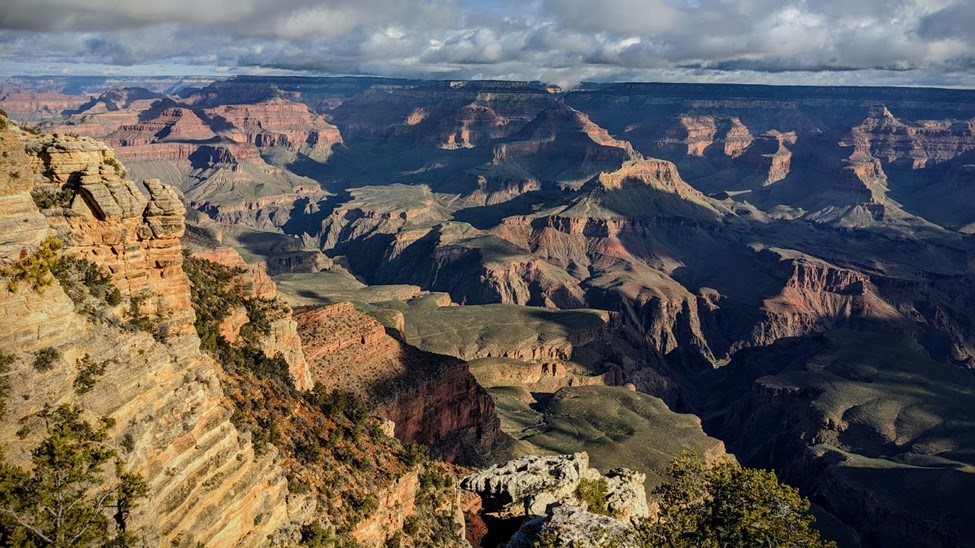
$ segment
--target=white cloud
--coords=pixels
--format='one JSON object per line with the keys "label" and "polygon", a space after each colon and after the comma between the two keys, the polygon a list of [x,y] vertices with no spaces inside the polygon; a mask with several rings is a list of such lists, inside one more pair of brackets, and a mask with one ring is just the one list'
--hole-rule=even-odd
{"label": "white cloud", "polygon": [[975,3],[970,0],[538,0],[328,0],[127,0],[5,0],[0,16],[0,73],[44,71],[44,67],[103,66],[133,72],[172,66],[199,66],[201,72],[229,66],[245,71],[294,70],[315,73],[377,73],[406,76],[541,79],[570,85],[582,80],[672,80],[837,83],[975,85]]}

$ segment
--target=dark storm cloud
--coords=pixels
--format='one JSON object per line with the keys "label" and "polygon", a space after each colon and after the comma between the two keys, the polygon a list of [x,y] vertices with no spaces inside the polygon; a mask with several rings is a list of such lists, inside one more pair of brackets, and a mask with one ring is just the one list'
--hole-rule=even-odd
{"label": "dark storm cloud", "polygon": [[432,0],[423,2],[391,0],[127,0],[3,0],[0,9],[0,50],[4,72],[43,72],[46,67],[85,63],[121,66],[144,72],[169,65],[198,66],[201,71],[275,69],[316,73],[382,74],[407,76],[541,79],[569,85],[586,79],[607,80],[636,79],[790,82],[799,77],[810,83],[862,83],[974,85],[975,5],[971,0],[534,0]]}

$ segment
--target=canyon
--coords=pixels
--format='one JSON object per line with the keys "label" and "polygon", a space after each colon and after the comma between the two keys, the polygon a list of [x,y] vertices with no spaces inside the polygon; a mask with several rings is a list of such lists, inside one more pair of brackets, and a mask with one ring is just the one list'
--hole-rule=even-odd
{"label": "canyon", "polygon": [[[395,455],[395,443],[431,445],[433,457],[479,468],[518,458],[586,453],[598,469],[626,468],[643,475],[647,492],[664,480],[666,464],[684,447],[714,459],[730,451],[743,464],[773,469],[847,531],[844,544],[962,546],[971,536],[971,404],[975,403],[975,314],[972,185],[975,178],[975,93],[964,90],[667,84],[585,84],[568,91],[536,82],[270,77],[251,76],[212,82],[17,80],[0,87],[0,107],[21,124],[39,124],[40,136],[17,128],[6,131],[1,253],[10,262],[52,235],[69,243],[64,251],[104,267],[124,296],[157,322],[164,344],[143,333],[124,333],[110,356],[70,333],[108,340],[119,330],[81,318],[63,291],[5,293],[0,333],[24,350],[13,368],[17,386],[31,378],[26,355],[48,346],[125,364],[110,407],[95,393],[81,400],[96,414],[118,414],[119,429],[151,411],[142,391],[151,386],[159,415],[191,425],[178,455],[153,455],[149,439],[167,439],[161,422],[141,427],[130,461],[160,494],[142,515],[152,540],[231,540],[295,530],[313,521],[314,510],[289,491],[286,471],[296,469],[293,449],[258,453],[230,419],[235,394],[253,389],[225,375],[200,346],[182,252],[233,269],[239,294],[287,303],[257,346],[269,359],[280,354],[298,392],[319,387],[353,394],[391,424],[381,454]],[[380,521],[400,530],[410,516],[389,509],[418,495],[414,480],[425,471],[384,459],[386,503],[354,533],[361,542],[379,541]],[[221,466],[210,444],[247,465],[234,480],[255,493],[237,498],[241,515],[264,524],[256,530],[191,513],[222,500],[231,479],[193,484]],[[18,419],[71,392],[68,367],[35,385],[30,400],[11,397]],[[221,334],[233,343],[250,320],[243,302],[222,319]],[[10,424],[0,434],[7,458],[24,458],[26,446]],[[158,463],[177,458],[202,468],[169,478]],[[293,413],[315,413],[295,399]],[[79,327],[54,331],[52,321]]]}

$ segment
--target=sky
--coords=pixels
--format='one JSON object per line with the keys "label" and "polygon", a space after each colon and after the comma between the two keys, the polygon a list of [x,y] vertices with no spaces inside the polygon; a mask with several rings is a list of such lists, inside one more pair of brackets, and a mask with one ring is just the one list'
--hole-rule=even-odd
{"label": "sky", "polygon": [[833,85],[915,85],[974,88],[975,84],[975,0],[362,0],[0,0],[0,75],[30,74],[199,75],[248,74],[372,75],[447,79],[499,79],[538,80],[570,87],[582,81],[666,81]]}

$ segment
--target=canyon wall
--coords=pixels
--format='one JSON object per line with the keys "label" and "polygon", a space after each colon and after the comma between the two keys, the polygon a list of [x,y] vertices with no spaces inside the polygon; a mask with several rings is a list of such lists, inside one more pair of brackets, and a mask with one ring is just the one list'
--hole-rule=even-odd
{"label": "canyon wall", "polygon": [[[187,280],[181,269],[182,206],[163,184],[148,181],[148,200],[131,181],[120,178],[111,164],[112,152],[88,140],[30,135],[10,128],[0,133],[4,153],[3,218],[18,230],[3,232],[3,262],[9,264],[30,252],[46,237],[59,237],[66,242],[65,253],[102,265],[127,300],[140,299],[143,313],[155,323],[165,344],[144,331],[125,329],[120,306],[93,315],[74,302],[59,283],[37,290],[4,282],[0,334],[17,348],[10,375],[12,390],[7,400],[9,419],[0,425],[5,458],[22,465],[37,437],[15,435],[18,430],[42,433],[44,424],[37,415],[46,404],[78,403],[88,417],[111,417],[115,423],[109,434],[116,445],[127,439],[124,454],[132,471],[142,474],[153,494],[133,512],[133,526],[149,544],[179,543],[257,544],[289,527],[287,479],[275,463],[275,451],[257,454],[248,437],[233,427],[212,359],[199,352]],[[35,204],[30,191],[75,184],[78,192],[70,207],[40,210]],[[82,359],[109,364],[104,376],[83,396],[73,388]],[[60,356],[48,371],[35,370],[32,353],[51,348]],[[12,182],[9,173],[20,173]]]}

